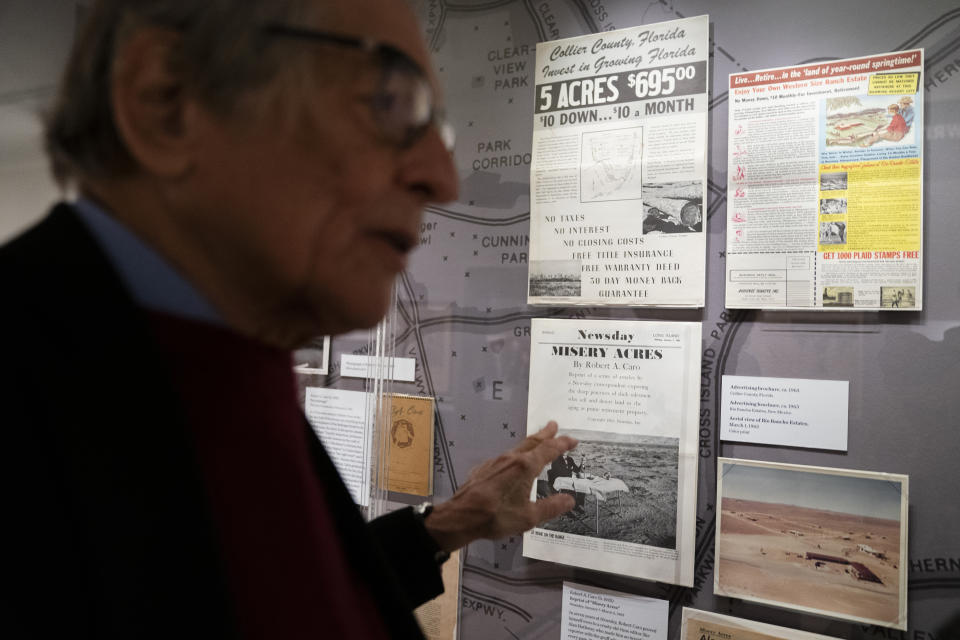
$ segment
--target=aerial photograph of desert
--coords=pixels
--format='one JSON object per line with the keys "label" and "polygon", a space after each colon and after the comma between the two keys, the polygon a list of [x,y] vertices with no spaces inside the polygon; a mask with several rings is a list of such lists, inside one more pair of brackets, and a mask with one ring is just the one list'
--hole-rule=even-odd
{"label": "aerial photograph of desert", "polygon": [[900,624],[901,570],[900,490],[889,480],[799,471],[791,469],[748,466],[723,462],[721,517],[717,540],[717,592],[723,595],[768,601],[788,606],[819,610],[829,614],[891,625]]}

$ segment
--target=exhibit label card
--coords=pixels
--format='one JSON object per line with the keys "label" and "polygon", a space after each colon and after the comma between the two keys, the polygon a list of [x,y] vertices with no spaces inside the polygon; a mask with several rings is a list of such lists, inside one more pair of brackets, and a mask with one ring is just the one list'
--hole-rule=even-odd
{"label": "exhibit label card", "polygon": [[775,378],[723,375],[722,380],[721,437],[724,440],[847,451],[849,381]]}
{"label": "exhibit label card", "polygon": [[682,616],[680,640],[838,640],[832,637],[749,620],[685,607]]}
{"label": "exhibit label card", "polygon": [[922,308],[923,216],[923,49],[916,49],[850,59],[826,61],[729,75],[729,119],[727,209],[726,306],[732,308],[917,311]]}
{"label": "exhibit label card", "polygon": [[532,490],[531,499],[563,492],[575,496],[577,508],[524,534],[523,554],[528,557],[692,587],[696,512],[698,400],[700,364],[701,323],[688,322],[655,322],[620,320],[534,319],[531,324],[531,343],[527,433],[535,432],[550,420],[558,421],[560,433],[576,437],[580,443],[571,456],[563,456],[543,471]]}
{"label": "exhibit label card", "polygon": [[668,640],[668,617],[669,601],[626,594],[613,591],[564,581],[561,627],[561,640],[608,640],[612,638],[629,638],[633,640]]}
{"label": "exhibit label card", "polygon": [[908,476],[897,474],[719,458],[714,593],[841,619],[905,630],[907,625]]}
{"label": "exhibit label card", "polygon": [[366,507],[369,503],[369,483],[372,452],[372,416],[372,411],[368,410],[370,394],[363,392],[324,388],[308,387],[306,391],[305,408],[306,417],[319,438],[356,503]]}
{"label": "exhibit label card", "polygon": [[542,43],[536,45],[535,100],[530,187],[529,303],[563,305],[704,306],[706,169],[708,97],[709,21],[706,15]]}
{"label": "exhibit label card", "polygon": [[391,410],[388,489],[394,491],[423,496],[432,495],[434,432],[434,398],[399,394],[389,394]]}
{"label": "exhibit label card", "polygon": [[370,379],[378,377],[378,367],[382,366],[382,378],[404,382],[415,382],[415,368],[416,360],[412,358],[380,358],[376,356],[371,356],[347,354],[341,354],[341,367],[340,374],[344,377],[356,377]]}

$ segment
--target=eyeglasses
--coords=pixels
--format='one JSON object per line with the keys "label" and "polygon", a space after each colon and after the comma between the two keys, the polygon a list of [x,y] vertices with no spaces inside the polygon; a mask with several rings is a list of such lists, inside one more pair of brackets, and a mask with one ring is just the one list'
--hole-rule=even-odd
{"label": "eyeglasses", "polygon": [[395,47],[369,39],[364,39],[276,23],[268,23],[261,28],[262,35],[299,39],[358,49],[376,56],[382,72],[377,93],[369,102],[377,124],[384,137],[401,148],[408,148],[424,135],[431,127],[435,126],[447,151],[452,152],[455,144],[455,132],[442,110],[437,108],[432,88],[422,67],[408,55]]}

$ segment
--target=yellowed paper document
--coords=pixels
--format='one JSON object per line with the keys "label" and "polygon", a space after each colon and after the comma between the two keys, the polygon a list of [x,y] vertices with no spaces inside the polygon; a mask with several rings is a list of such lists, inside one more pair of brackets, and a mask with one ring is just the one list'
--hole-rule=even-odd
{"label": "yellowed paper document", "polygon": [[457,620],[459,605],[460,567],[460,553],[456,550],[442,567],[442,578],[444,586],[444,593],[416,609],[415,614],[427,640],[454,640],[456,636]]}
{"label": "yellowed paper document", "polygon": [[836,640],[831,636],[827,636],[715,613],[688,608],[683,608],[681,640]]}
{"label": "yellowed paper document", "polygon": [[423,496],[432,495],[432,466],[434,423],[434,398],[396,394],[391,394],[391,420],[389,428],[390,449],[389,462],[388,490]]}

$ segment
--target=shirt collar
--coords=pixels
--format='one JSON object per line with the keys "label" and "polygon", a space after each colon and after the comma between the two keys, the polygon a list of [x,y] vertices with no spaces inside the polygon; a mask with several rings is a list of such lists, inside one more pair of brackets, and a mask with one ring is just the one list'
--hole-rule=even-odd
{"label": "shirt collar", "polygon": [[74,205],[74,210],[96,240],[137,304],[147,309],[196,320],[219,326],[226,326],[222,317],[204,296],[172,265],[153,248],[97,204],[86,198],[80,198]]}

